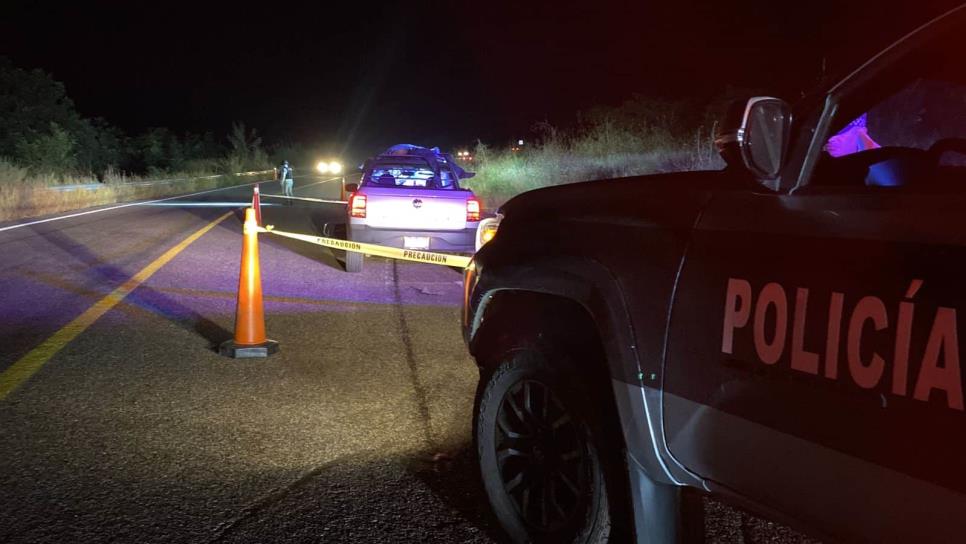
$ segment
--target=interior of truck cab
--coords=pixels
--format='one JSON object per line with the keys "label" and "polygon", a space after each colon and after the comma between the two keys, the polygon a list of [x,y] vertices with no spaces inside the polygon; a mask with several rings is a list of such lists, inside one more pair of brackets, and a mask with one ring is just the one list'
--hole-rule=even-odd
{"label": "interior of truck cab", "polygon": [[858,152],[839,157],[824,156],[816,170],[814,183],[809,185],[810,192],[832,187],[843,188],[856,188],[865,190],[888,189],[915,192],[951,191],[966,192],[966,156],[963,152],[966,147],[966,140],[955,138],[941,139],[927,150],[910,147],[888,146]]}
{"label": "interior of truck cab", "polygon": [[963,50],[966,44],[962,36],[954,34],[930,42],[843,95],[812,179],[804,192],[822,192],[828,188],[876,191],[881,190],[966,192],[966,66],[950,52]]}

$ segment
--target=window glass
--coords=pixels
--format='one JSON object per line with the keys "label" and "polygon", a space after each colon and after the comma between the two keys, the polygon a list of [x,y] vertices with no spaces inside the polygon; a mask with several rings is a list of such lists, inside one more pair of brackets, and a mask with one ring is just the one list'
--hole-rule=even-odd
{"label": "window glass", "polygon": [[433,170],[427,165],[381,163],[372,166],[366,175],[364,182],[368,185],[383,187],[435,188],[437,187]]}
{"label": "window glass", "polygon": [[447,167],[443,166],[440,170],[440,188],[451,188],[454,184],[454,179],[452,174]]}
{"label": "window glass", "polygon": [[[966,138],[966,85],[946,80],[934,80],[918,78],[898,92],[873,107],[868,114],[868,133],[882,146],[906,147],[927,150],[940,140],[950,138]],[[950,154],[943,159],[957,159]],[[966,157],[959,156],[960,161]]]}
{"label": "window glass", "polygon": [[959,184],[944,187],[966,192],[966,65],[951,52],[963,42],[962,36],[953,36],[922,49],[892,66],[879,79],[871,81],[852,95],[843,97],[840,117],[832,122],[836,131],[825,144],[812,184],[826,186],[934,188],[948,182]]}

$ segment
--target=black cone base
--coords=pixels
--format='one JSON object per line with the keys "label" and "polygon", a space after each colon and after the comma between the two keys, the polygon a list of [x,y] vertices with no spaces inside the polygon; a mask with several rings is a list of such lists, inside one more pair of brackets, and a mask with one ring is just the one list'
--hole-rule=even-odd
{"label": "black cone base", "polygon": [[219,354],[227,357],[236,358],[264,358],[269,356],[278,352],[279,348],[279,342],[272,340],[267,340],[263,343],[254,345],[238,344],[232,339],[224,342],[219,347]]}

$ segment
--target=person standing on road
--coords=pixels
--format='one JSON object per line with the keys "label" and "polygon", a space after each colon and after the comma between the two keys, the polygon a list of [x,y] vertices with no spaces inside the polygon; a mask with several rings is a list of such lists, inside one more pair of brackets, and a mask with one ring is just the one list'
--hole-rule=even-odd
{"label": "person standing on road", "polygon": [[293,174],[293,170],[286,159],[283,163],[280,172],[280,179],[284,196],[293,197],[293,192],[294,181]]}

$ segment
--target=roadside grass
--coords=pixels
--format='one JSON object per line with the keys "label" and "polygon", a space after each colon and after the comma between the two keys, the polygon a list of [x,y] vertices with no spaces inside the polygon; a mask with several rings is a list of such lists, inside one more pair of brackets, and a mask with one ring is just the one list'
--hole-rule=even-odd
{"label": "roadside grass", "polygon": [[472,189],[483,201],[486,208],[494,210],[517,194],[542,187],[592,180],[617,178],[665,172],[721,169],[724,165],[713,146],[713,129],[697,128],[690,135],[678,136],[664,129],[635,129],[604,121],[576,133],[564,133],[546,125],[537,127],[543,131],[543,137],[538,143],[515,152],[508,150],[497,150],[478,142],[472,162],[463,165],[469,170],[476,172],[476,176],[465,181],[464,185]]}
{"label": "roadside grass", "polygon": [[[141,200],[148,200],[224,187],[254,181],[266,173],[247,175],[230,174],[213,177],[207,172],[176,173],[163,175],[163,179],[128,175],[110,170],[105,173],[103,182],[99,182],[92,176],[33,174],[26,169],[0,159],[0,221],[8,221],[54,214],[91,207]],[[70,185],[96,185],[96,187],[64,187]]]}
{"label": "roadside grass", "polygon": [[715,125],[707,122],[708,116],[698,120],[685,118],[681,104],[644,102],[637,100],[618,108],[598,112],[572,130],[560,130],[546,123],[539,123],[533,128],[540,136],[537,141],[517,151],[493,148],[481,143],[477,143],[473,162],[462,165],[477,175],[463,182],[482,199],[486,208],[494,210],[518,194],[538,188],[590,180],[619,178],[666,172],[721,169],[725,166],[713,144]]}

